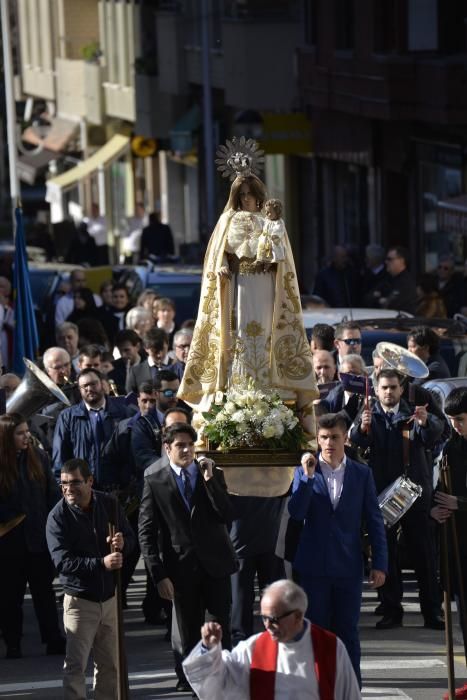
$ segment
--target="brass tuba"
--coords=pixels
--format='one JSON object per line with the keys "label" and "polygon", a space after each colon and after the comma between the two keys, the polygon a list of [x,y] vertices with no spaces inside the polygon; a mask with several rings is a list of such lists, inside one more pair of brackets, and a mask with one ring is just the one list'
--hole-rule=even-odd
{"label": "brass tuba", "polygon": [[396,344],[388,342],[379,342],[376,346],[377,355],[383,359],[385,364],[383,368],[390,368],[403,375],[418,379],[422,379],[429,376],[429,370],[426,364],[416,355],[405,348]]}
{"label": "brass tuba", "polygon": [[63,403],[67,406],[71,405],[67,397],[62,391],[50,378],[46,373],[37,367],[34,363],[27,359],[23,358],[26,368],[26,372],[21,382],[8,400],[6,406],[7,413],[18,413],[26,419],[31,417],[46,405],[55,401],[59,401]]}

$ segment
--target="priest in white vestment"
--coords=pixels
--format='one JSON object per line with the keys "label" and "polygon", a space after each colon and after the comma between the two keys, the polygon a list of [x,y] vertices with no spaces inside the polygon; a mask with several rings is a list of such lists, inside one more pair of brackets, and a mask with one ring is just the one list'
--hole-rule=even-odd
{"label": "priest in white vestment", "polygon": [[261,615],[267,631],[240,643],[230,652],[221,649],[222,629],[218,623],[208,622],[202,628],[200,641],[183,663],[185,674],[199,700],[221,699],[226,700],[361,700],[359,685],[346,650],[342,642],[331,633],[314,626],[304,617],[308,603],[306,593],[296,584],[286,579],[274,583],[265,589],[261,602]]}

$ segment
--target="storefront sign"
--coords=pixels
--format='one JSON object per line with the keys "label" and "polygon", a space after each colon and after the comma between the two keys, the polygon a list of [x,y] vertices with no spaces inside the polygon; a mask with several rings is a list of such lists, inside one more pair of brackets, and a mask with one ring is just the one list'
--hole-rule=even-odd
{"label": "storefront sign", "polygon": [[261,147],[265,150],[266,154],[300,154],[312,152],[312,126],[310,121],[304,113],[293,113],[285,114],[266,112],[261,113],[262,121],[262,134],[260,138]]}

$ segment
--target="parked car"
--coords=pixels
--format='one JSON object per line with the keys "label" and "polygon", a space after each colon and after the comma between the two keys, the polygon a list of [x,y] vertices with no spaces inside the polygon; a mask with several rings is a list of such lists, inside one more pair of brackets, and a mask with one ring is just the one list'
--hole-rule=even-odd
{"label": "parked car", "polygon": [[447,398],[453,389],[458,388],[467,388],[467,377],[455,377],[448,379],[443,379],[431,380],[424,383],[423,386],[435,395],[439,400],[441,406],[444,411],[444,405]]}

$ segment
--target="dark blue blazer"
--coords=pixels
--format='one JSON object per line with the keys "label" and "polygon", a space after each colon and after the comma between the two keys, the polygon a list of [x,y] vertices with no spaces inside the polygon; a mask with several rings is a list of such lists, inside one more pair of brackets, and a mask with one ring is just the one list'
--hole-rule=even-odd
{"label": "dark blue blazer", "polygon": [[341,496],[336,510],[333,509],[325,481],[318,464],[314,477],[307,480],[301,466],[295,470],[292,496],[289,502],[289,512],[292,518],[304,523],[293,566],[305,577],[346,577],[363,578],[362,535],[363,521],[369,535],[372,551],[372,568],[387,572],[387,545],[383,519],[378,505],[375,485],[370,468],[366,465],[347,459]]}
{"label": "dark blue blazer", "polygon": [[[88,410],[83,402],[65,409],[59,415],[54,433],[53,446],[53,470],[56,478],[59,480],[62,464],[71,458],[81,458],[88,462],[96,483],[98,484],[101,478],[102,454],[98,454]],[[122,420],[131,416],[131,410],[117,398],[106,397],[105,411],[103,420],[104,444],[100,446],[103,453],[104,446],[111,438],[116,426]]]}

